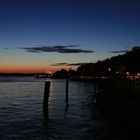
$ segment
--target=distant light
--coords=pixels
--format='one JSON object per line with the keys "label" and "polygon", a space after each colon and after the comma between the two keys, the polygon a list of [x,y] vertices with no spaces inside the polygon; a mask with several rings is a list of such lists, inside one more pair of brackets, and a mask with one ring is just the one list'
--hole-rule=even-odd
{"label": "distant light", "polygon": [[126,72],[126,75],[130,75],[130,72]]}
{"label": "distant light", "polygon": [[108,71],[111,71],[111,68],[109,66]]}

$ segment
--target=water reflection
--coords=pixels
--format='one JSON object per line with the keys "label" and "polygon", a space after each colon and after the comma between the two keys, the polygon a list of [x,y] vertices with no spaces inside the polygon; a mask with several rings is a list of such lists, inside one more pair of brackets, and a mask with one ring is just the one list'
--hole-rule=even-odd
{"label": "water reflection", "polygon": [[65,112],[67,113],[68,112],[69,104],[66,104],[65,107]]}
{"label": "water reflection", "polygon": [[[47,127],[47,131],[49,131],[49,135],[51,135],[53,139],[63,140],[67,139],[68,140],[74,139],[79,140],[89,140],[108,139],[112,139],[120,137],[118,135],[113,132],[117,132],[108,121],[103,119],[97,109],[92,102],[93,98],[94,87],[92,87],[91,83],[86,83],[72,82],[70,83],[69,98],[70,104],[65,104],[65,88],[64,81],[62,81],[63,85],[60,85],[61,82],[54,81],[53,86],[53,87],[50,99],[50,111],[49,116],[50,120],[46,123]],[[61,86],[61,90],[59,92],[59,90]],[[56,99],[57,100],[53,100],[51,99]],[[56,91],[57,89],[57,92],[53,92]]]}
{"label": "water reflection", "polygon": [[47,119],[42,116],[43,108],[42,106],[43,102],[44,86],[44,82],[7,82],[9,83],[1,82],[0,85],[0,121],[0,138],[3,140],[27,138],[28,136],[32,139],[51,140],[86,140],[113,139],[118,138],[119,131],[114,128],[111,123],[104,119],[95,106],[91,104],[92,99],[94,91],[94,87],[93,87],[92,83],[88,83],[76,82],[70,81],[69,86],[69,104],[65,104],[65,80],[52,80],[52,83],[48,106],[47,110],[49,111],[49,116]]}

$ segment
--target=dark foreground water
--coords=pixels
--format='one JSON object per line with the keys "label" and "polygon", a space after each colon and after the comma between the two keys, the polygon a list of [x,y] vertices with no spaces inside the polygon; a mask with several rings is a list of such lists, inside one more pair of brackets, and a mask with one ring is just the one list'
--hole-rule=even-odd
{"label": "dark foreground water", "polygon": [[108,121],[100,114],[93,104],[91,108],[91,103],[94,93],[93,85],[91,83],[87,83],[70,81],[69,86],[69,106],[65,106],[65,80],[51,80],[51,89],[49,101],[49,121],[43,117],[42,108],[44,89],[44,81],[33,79],[33,77],[0,77],[0,136],[0,140],[118,140],[126,136],[121,133],[125,133],[117,129]]}

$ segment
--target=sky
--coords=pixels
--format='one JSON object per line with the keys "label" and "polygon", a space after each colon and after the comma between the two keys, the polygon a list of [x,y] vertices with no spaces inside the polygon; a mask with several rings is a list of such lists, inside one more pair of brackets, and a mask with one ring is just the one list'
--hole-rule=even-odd
{"label": "sky", "polygon": [[43,72],[50,71],[55,71],[62,68],[71,68],[76,69],[77,66],[82,63],[93,63],[99,60],[103,60],[112,56],[122,54],[127,50],[131,50],[133,46],[140,46],[140,0],[1,0],[0,3],[0,72],[9,73],[13,73],[17,72],[21,73]]}

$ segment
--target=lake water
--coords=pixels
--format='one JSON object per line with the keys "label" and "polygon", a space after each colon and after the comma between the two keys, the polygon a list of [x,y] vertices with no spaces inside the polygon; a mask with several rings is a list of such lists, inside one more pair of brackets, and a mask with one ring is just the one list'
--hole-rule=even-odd
{"label": "lake water", "polygon": [[93,103],[91,108],[91,103],[93,99],[94,91],[92,83],[79,82],[73,81],[69,81],[69,104],[70,105],[66,106],[65,101],[65,80],[51,80],[51,88],[49,100],[49,105],[48,109],[49,113],[49,119],[43,118],[43,108],[42,108],[44,89],[44,81],[35,79],[32,77],[0,77],[0,139],[3,140],[106,140],[119,140],[121,136],[121,132],[117,129],[99,113]]}

